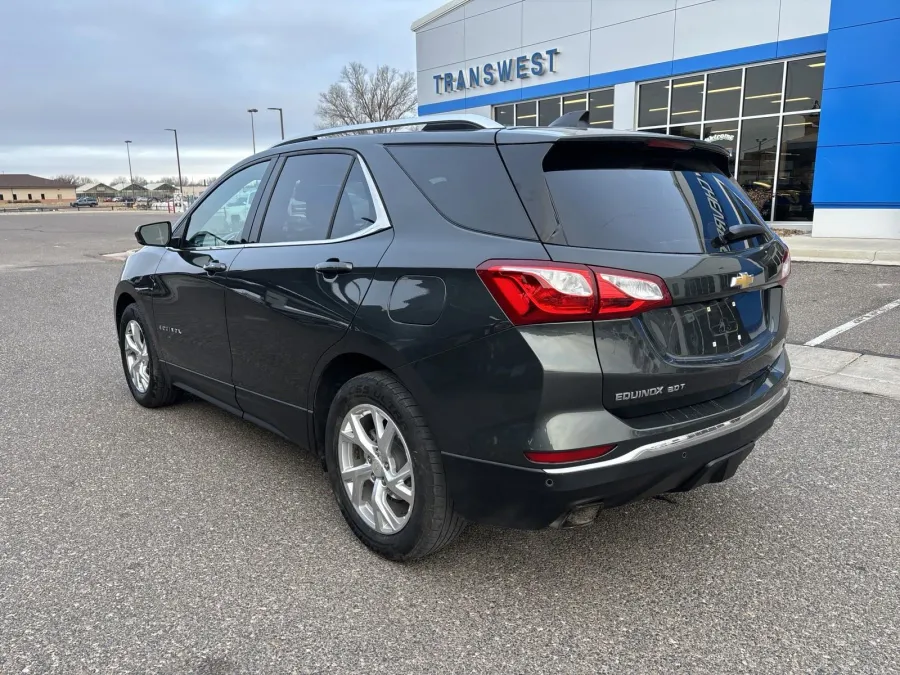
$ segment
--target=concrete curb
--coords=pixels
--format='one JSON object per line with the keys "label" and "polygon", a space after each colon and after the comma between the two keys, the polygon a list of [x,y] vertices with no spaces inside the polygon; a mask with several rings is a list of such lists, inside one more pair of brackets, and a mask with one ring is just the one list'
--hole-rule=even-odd
{"label": "concrete curb", "polygon": [[849,264],[887,265],[900,265],[900,240],[888,239],[828,238],[815,238],[809,235],[791,235],[782,238],[790,249],[792,260],[800,262],[825,262]]}
{"label": "concrete curb", "polygon": [[791,379],[838,389],[876,395],[900,400],[900,359],[887,357],[864,355],[854,352],[799,345],[786,345],[791,362]]}

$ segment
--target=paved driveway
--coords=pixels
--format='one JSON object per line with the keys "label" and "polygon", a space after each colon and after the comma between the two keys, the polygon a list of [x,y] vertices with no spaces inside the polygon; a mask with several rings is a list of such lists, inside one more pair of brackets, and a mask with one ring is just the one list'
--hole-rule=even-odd
{"label": "paved driveway", "polygon": [[[472,526],[454,546],[419,564],[393,565],[370,554],[345,527],[317,462],[285,441],[195,399],[156,412],[141,409],[129,397],[118,360],[109,296],[121,266],[96,255],[130,247],[137,218],[94,215],[0,216],[0,610],[0,673],[345,673],[582,673],[895,672],[900,661],[900,508],[896,499],[900,401],[795,383],[792,403],[731,482],[607,512],[589,529],[528,533]],[[800,340],[851,318],[852,310],[806,312],[804,294],[831,278],[821,267],[797,265],[790,285],[795,332]],[[863,310],[871,300],[864,292],[856,301]]]}

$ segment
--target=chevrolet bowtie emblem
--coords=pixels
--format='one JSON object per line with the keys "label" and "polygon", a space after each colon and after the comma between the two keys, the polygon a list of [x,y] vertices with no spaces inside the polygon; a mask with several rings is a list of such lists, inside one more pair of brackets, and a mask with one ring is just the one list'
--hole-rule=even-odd
{"label": "chevrolet bowtie emblem", "polygon": [[732,278],[730,282],[730,287],[745,289],[751,286],[754,281],[754,276],[744,272]]}

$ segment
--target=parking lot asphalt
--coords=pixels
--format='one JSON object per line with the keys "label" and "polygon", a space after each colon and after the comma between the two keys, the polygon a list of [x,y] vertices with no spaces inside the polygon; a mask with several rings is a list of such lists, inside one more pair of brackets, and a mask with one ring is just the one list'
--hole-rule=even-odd
{"label": "parking lot asphalt", "polygon": [[[791,277],[788,283],[788,308],[790,316],[789,343],[802,344],[854,318],[865,314],[900,298],[900,266],[886,266],[818,263],[794,263]],[[900,357],[900,309],[895,309],[826,342],[821,346]]]}
{"label": "parking lot asphalt", "polygon": [[[791,404],[731,481],[603,513],[596,525],[578,530],[523,532],[471,526],[456,544],[420,564],[392,564],[370,554],[345,527],[317,461],[281,439],[197,399],[150,412],[133,403],[122,376],[111,312],[111,293],[121,265],[97,254],[132,248],[134,220],[80,221],[94,216],[40,215],[30,229],[14,229],[0,216],[0,657],[0,672],[321,673],[365,672],[578,673],[895,672],[900,659],[900,513],[896,493],[896,448],[900,446],[900,401],[795,383]],[[846,303],[825,302],[810,312],[803,299],[832,278],[824,265],[797,265],[789,287],[793,335],[813,337],[852,317],[871,300],[866,291]],[[30,246],[51,247],[65,241],[62,250],[28,252]]]}

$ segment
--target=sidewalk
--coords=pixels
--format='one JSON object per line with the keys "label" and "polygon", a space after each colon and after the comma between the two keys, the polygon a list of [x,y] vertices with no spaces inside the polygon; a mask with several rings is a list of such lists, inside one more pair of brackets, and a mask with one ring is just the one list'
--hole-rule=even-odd
{"label": "sidewalk", "polygon": [[809,235],[782,236],[790,250],[792,260],[799,262],[823,262],[886,265],[900,265],[900,239],[813,238]]}

